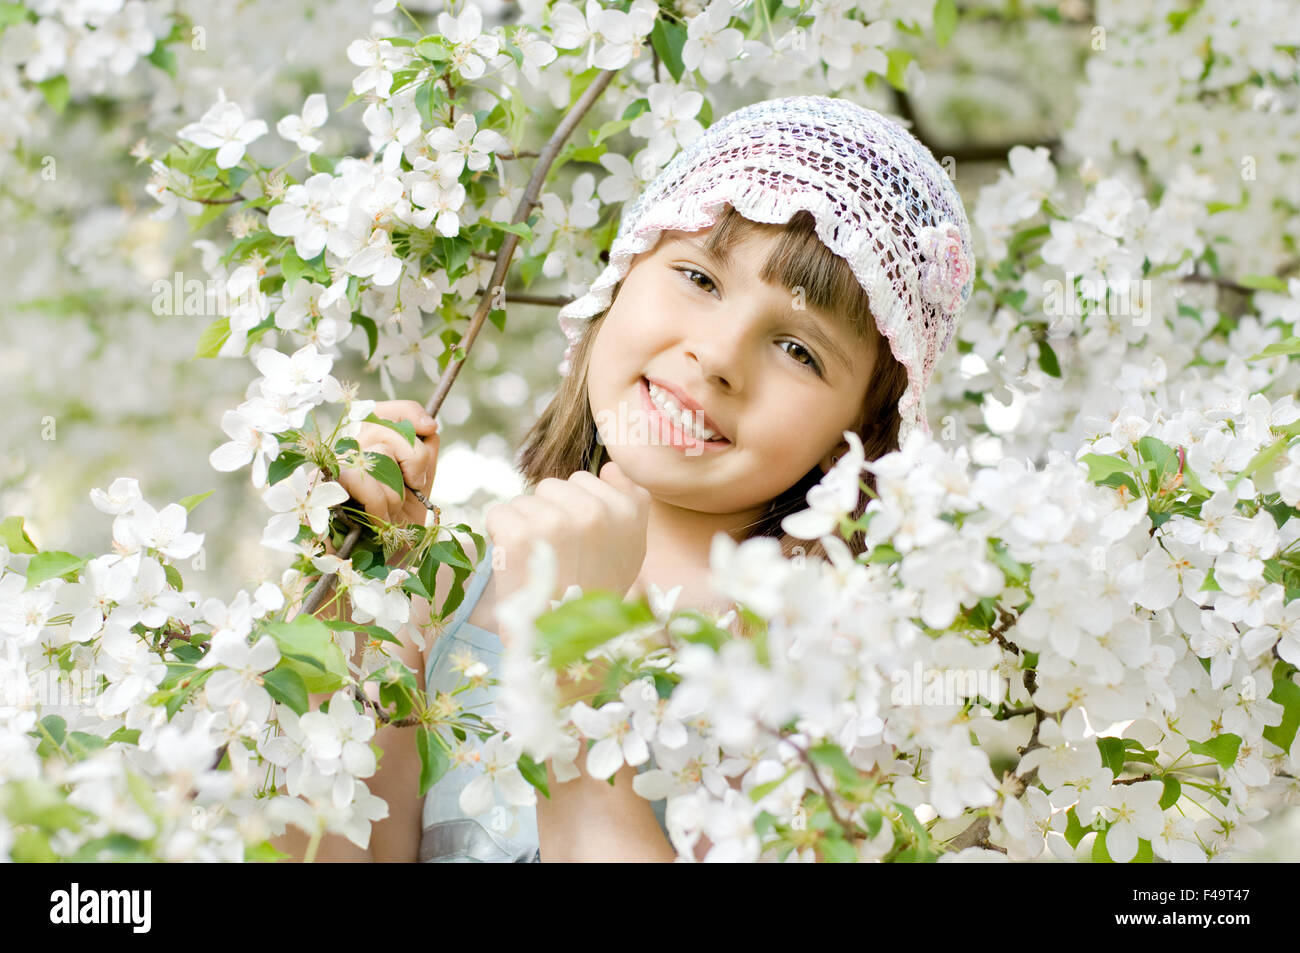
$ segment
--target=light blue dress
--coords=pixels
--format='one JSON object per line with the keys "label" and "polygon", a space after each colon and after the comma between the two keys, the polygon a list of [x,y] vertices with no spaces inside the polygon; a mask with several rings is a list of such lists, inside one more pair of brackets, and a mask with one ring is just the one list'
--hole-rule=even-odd
{"label": "light blue dress", "polygon": [[[535,807],[509,805],[497,791],[494,806],[476,817],[467,817],[459,807],[460,792],[482,772],[477,766],[467,765],[451,768],[426,794],[423,806],[423,830],[419,852],[419,862],[541,862]],[[483,559],[467,581],[466,595],[444,632],[436,639],[427,664],[426,691],[430,696],[437,691],[452,692],[461,681],[461,673],[454,668],[452,656],[468,651],[489,668],[489,679],[499,679],[503,647],[497,634],[467,622],[491,575],[492,546],[489,542]],[[480,715],[492,716],[497,686],[468,689],[456,697],[463,707]],[[655,815],[666,838],[665,800],[651,802]],[[644,772],[654,766],[653,756],[637,769]]]}

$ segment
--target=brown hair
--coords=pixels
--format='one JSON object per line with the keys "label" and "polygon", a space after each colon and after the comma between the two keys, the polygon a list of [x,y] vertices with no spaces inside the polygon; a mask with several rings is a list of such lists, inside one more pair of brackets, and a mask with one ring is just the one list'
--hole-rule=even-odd
{"label": "brown hair", "polygon": [[[906,369],[894,358],[871,313],[868,297],[846,261],[825,247],[815,233],[815,221],[810,211],[800,211],[785,225],[752,222],[727,205],[705,240],[712,255],[725,261],[733,247],[751,234],[778,233],[771,252],[759,275],[763,281],[787,288],[804,288],[806,303],[824,313],[841,316],[860,341],[869,343],[874,360],[861,413],[852,429],[860,436],[868,462],[897,449],[900,418],[896,407],[907,385]],[[578,470],[594,470],[605,458],[587,396],[588,358],[607,309],[591,319],[575,347],[569,374],[562,379],[555,395],[525,437],[516,462],[530,490],[547,477],[567,479]],[[800,554],[828,558],[819,541],[794,538],[780,529],[783,517],[807,508],[806,494],[825,475],[816,464],[802,479],[772,500],[763,516],[745,528],[743,539],[765,535],[777,538],[787,559]],[[865,536],[859,531],[847,542],[855,556],[865,550]],[[852,516],[860,519],[871,497],[862,492]],[[863,472],[863,482],[875,492],[874,475]],[[621,287],[621,280],[614,290],[611,305]]]}

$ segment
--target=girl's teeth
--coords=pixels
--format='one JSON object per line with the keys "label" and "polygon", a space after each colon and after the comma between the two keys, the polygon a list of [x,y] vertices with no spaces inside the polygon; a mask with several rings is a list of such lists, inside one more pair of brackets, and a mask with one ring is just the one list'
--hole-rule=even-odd
{"label": "girl's teeth", "polygon": [[690,434],[700,439],[708,441],[719,439],[719,435],[701,425],[695,420],[696,414],[684,412],[674,399],[659,387],[647,381],[649,392],[653,401],[672,422]]}

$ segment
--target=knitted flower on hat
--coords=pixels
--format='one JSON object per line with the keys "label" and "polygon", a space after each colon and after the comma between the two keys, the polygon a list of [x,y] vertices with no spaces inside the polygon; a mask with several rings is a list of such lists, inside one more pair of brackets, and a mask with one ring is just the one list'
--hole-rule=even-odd
{"label": "knitted flower on hat", "polygon": [[928,226],[920,231],[917,247],[922,257],[920,287],[923,299],[944,312],[957,312],[963,304],[963,293],[971,276],[972,268],[970,260],[963,251],[961,231],[950,222],[937,226]]}
{"label": "knitted flower on hat", "polygon": [[804,209],[814,216],[816,234],[825,246],[845,260],[868,296],[876,323],[908,375],[908,387],[899,402],[901,442],[913,428],[928,432],[923,396],[937,361],[947,347],[973,287],[974,261],[969,224],[960,198],[949,177],[930,152],[901,125],[868,108],[843,99],[820,96],[793,96],[754,103],[725,115],[678,153],[625,211],[605,268],[586,292],[561,309],[558,320],[570,344],[558,372],[569,374],[573,352],[586,322],[610,306],[612,294],[637,255],[653,247],[664,230],[695,232],[714,225],[726,204],[753,222],[783,224]]}

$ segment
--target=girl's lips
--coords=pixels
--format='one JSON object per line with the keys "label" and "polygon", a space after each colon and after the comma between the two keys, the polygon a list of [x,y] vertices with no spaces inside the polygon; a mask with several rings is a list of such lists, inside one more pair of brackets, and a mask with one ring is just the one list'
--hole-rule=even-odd
{"label": "girl's lips", "polygon": [[643,375],[638,382],[638,389],[643,410],[647,413],[651,427],[659,441],[679,449],[689,449],[698,452],[713,452],[720,451],[730,446],[731,442],[725,438],[711,441],[705,441],[685,432],[677,425],[663,415],[650,397],[647,380]]}

